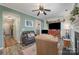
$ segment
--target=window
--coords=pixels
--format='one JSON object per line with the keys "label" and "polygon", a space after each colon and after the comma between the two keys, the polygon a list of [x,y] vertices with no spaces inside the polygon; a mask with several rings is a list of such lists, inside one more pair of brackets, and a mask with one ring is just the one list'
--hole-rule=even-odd
{"label": "window", "polygon": [[25,27],[33,27],[33,21],[31,20],[25,20]]}

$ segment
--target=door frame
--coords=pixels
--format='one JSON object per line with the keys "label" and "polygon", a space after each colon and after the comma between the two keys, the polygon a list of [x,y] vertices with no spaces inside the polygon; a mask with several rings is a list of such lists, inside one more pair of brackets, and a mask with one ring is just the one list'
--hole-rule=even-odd
{"label": "door frame", "polygon": [[[14,18],[15,20],[14,19],[15,23],[15,32],[16,30],[15,35],[16,35],[15,38],[19,44],[20,43],[20,39],[21,38],[16,36],[19,36],[20,33],[18,30],[20,29],[20,16],[16,14],[6,11],[4,13],[3,11],[2,18],[3,18],[2,21],[3,19],[2,24],[2,35],[3,43],[3,47],[5,47],[4,40],[4,32],[3,27],[4,21],[6,18],[6,17],[10,16]],[[19,40],[16,39],[18,38]],[[19,34],[17,34],[18,32]],[[16,19],[17,19],[17,20],[16,21]],[[17,26],[17,24],[18,24],[18,25]],[[18,28],[17,29],[17,27],[18,27]],[[16,34],[16,32],[17,32],[17,33]]]}

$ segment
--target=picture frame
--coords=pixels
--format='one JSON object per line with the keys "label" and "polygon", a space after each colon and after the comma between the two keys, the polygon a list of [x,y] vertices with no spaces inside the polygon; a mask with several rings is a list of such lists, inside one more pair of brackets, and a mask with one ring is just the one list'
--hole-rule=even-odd
{"label": "picture frame", "polygon": [[64,38],[67,39],[71,39],[71,31],[68,29],[65,30],[65,34]]}
{"label": "picture frame", "polygon": [[31,20],[25,20],[25,27],[33,27],[33,21]]}

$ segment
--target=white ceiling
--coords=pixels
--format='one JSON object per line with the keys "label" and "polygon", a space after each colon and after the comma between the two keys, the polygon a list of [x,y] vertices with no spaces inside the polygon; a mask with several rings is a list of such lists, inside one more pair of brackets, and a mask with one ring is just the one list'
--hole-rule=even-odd
{"label": "white ceiling", "polygon": [[[48,14],[46,16],[42,14],[41,13],[38,17],[37,15],[37,12],[32,12],[32,10],[37,9],[39,5],[39,3],[4,3],[0,4],[1,5],[2,5],[10,8],[21,12],[27,14],[41,19],[52,18],[56,18],[63,17],[65,14],[69,13],[72,9],[74,4],[72,3],[44,3],[42,4],[45,8],[50,9],[51,9],[51,12],[45,12]],[[64,11],[67,9],[69,11]]]}

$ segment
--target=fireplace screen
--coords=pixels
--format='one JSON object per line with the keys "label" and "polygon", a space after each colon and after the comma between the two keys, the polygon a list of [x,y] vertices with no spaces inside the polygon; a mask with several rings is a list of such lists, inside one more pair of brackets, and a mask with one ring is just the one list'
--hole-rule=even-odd
{"label": "fireplace screen", "polygon": [[77,32],[75,32],[75,51],[78,56],[79,54],[79,33]]}

